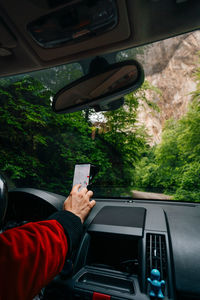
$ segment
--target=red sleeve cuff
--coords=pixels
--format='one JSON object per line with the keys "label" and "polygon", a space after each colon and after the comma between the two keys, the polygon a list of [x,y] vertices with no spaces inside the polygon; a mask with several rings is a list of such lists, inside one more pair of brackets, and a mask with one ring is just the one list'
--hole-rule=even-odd
{"label": "red sleeve cuff", "polygon": [[70,257],[74,251],[78,246],[80,241],[83,230],[83,226],[79,217],[72,213],[68,211],[60,211],[51,215],[48,219],[49,220],[55,220],[59,222],[63,227],[68,240],[69,247],[67,257]]}

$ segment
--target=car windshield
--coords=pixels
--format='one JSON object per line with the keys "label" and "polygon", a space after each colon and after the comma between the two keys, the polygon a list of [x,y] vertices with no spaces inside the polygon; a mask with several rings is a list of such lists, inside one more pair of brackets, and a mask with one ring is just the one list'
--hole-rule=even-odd
{"label": "car windshield", "polygon": [[83,76],[86,72],[89,60],[81,61],[21,75],[0,78],[0,137],[1,141],[0,154],[0,169],[8,181],[9,188],[22,187],[31,187],[66,195],[71,189],[75,163],[89,163],[99,166],[99,171],[92,182],[90,187],[94,192],[94,197],[164,199],[195,202],[200,200],[200,109],[199,99],[200,91],[200,71],[199,62],[200,30],[183,35],[140,47],[113,53],[112,59],[117,62],[129,59],[135,59],[142,64],[145,72],[145,81],[140,89],[126,96],[124,105],[117,110],[97,113],[92,110],[86,110],[68,114],[57,114],[52,111],[51,106],[53,96],[56,92],[67,84]]}

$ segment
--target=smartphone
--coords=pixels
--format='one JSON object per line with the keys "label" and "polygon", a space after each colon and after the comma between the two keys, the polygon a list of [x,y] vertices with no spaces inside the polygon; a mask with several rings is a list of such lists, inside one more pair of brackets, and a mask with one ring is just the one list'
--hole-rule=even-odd
{"label": "smartphone", "polygon": [[80,191],[83,188],[88,186],[89,185],[90,177],[91,164],[76,164],[75,166],[73,182],[73,187],[76,184],[81,184],[81,186]]}

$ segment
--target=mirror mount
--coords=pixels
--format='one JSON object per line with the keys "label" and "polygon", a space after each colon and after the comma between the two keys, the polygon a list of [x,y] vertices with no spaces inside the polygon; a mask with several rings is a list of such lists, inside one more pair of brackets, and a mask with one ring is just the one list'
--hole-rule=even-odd
{"label": "mirror mount", "polygon": [[104,105],[102,104],[101,103],[96,106],[93,107],[96,112],[105,111],[110,111],[115,110],[121,107],[124,103],[124,97],[121,98],[116,100],[111,101],[107,104]]}
{"label": "mirror mount", "polygon": [[94,58],[90,63],[89,70],[89,74],[92,75],[96,75],[100,73],[105,71],[109,66],[109,64],[105,58],[98,56]]}

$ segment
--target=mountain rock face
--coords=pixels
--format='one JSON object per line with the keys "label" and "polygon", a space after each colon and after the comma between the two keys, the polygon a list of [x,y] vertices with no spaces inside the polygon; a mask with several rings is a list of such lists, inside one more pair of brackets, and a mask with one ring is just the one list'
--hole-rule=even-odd
{"label": "mountain rock face", "polygon": [[160,95],[152,92],[147,92],[147,97],[157,104],[160,109],[160,112],[154,111],[145,103],[141,104],[139,108],[138,120],[139,124],[144,124],[150,136],[150,144],[160,143],[162,131],[165,121],[171,118],[178,119],[187,112],[188,103],[191,101],[191,94],[196,88],[196,84],[194,78],[194,73],[197,67],[199,58],[197,54],[200,49],[200,31],[196,31],[191,33],[190,33],[152,44],[144,47],[143,53],[137,54],[136,57],[143,65],[146,79],[154,86],[160,89],[161,93]]}

